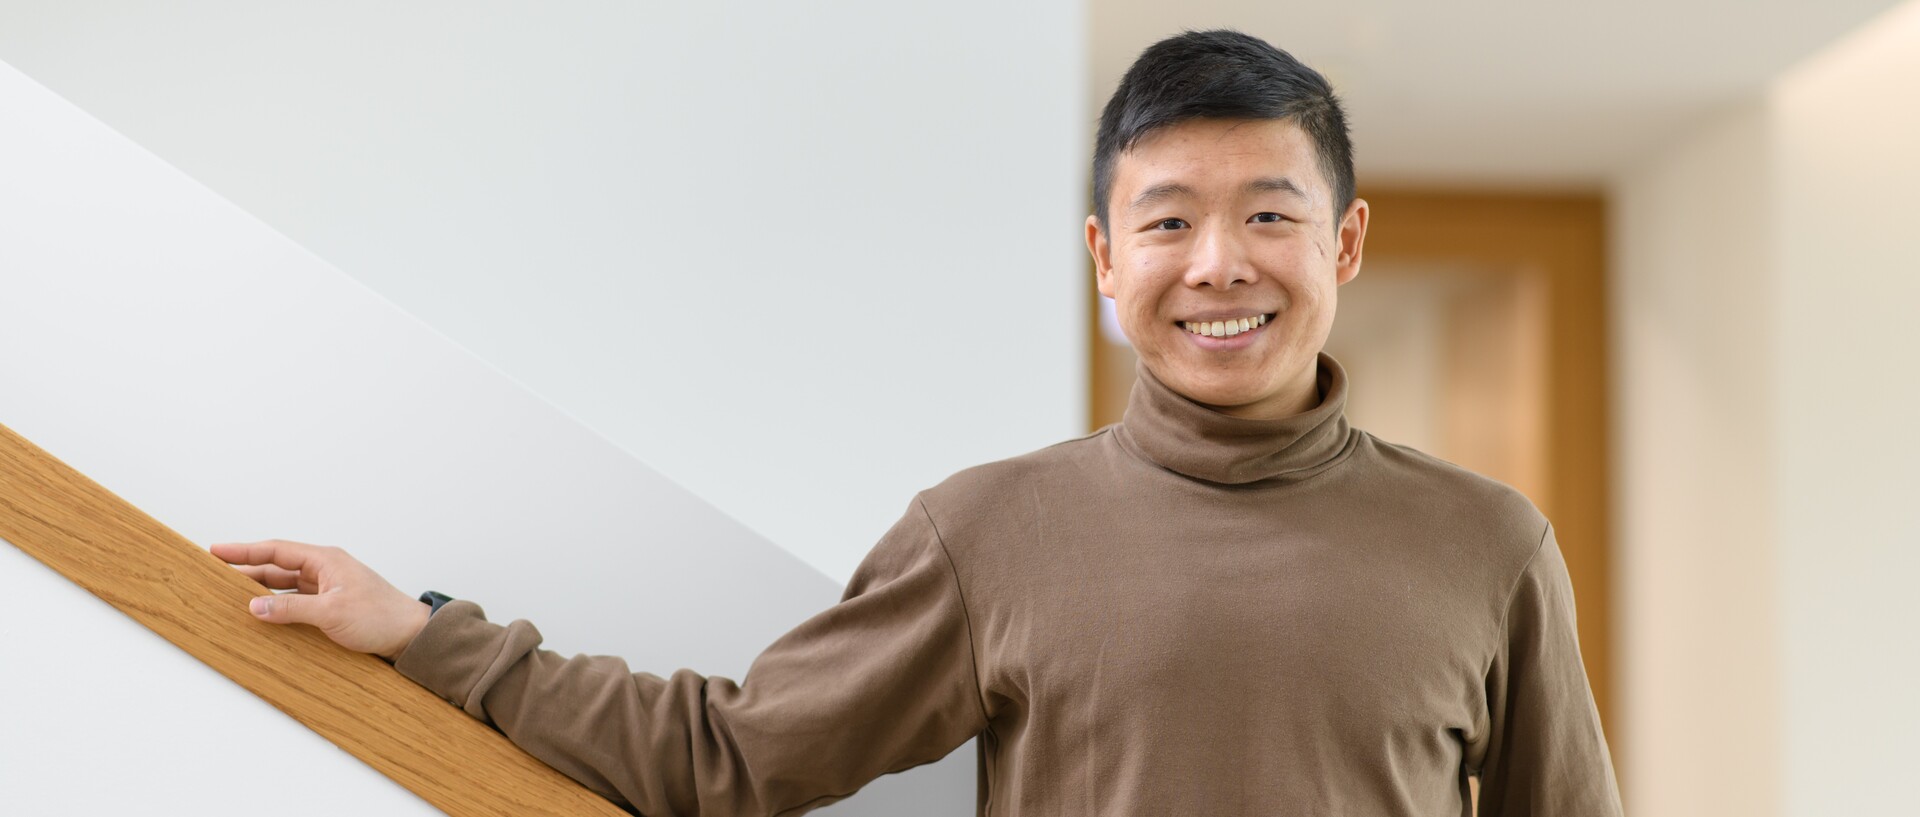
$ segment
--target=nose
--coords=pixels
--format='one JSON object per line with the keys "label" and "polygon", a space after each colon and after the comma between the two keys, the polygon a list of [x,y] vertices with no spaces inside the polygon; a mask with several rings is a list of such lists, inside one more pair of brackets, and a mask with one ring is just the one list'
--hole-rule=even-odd
{"label": "nose", "polygon": [[1199,227],[1196,231],[1190,264],[1184,282],[1191,287],[1211,286],[1224,292],[1237,283],[1252,283],[1258,278],[1245,247],[1232,230],[1215,227]]}

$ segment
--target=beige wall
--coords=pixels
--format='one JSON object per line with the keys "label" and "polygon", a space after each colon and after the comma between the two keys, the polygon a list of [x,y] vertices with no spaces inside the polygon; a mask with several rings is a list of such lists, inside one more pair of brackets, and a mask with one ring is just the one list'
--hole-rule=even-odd
{"label": "beige wall", "polygon": [[1920,480],[1911,464],[1920,454],[1910,407],[1920,401],[1920,322],[1910,316],[1920,298],[1920,157],[1920,4],[1910,3],[1781,77],[1763,97],[1713,118],[1621,175],[1613,188],[1618,551],[1623,712],[1621,780],[1634,815],[1910,814],[1915,796],[1901,780],[1920,759],[1920,708],[1911,691],[1920,670],[1920,597],[1909,588],[1920,569]]}
{"label": "beige wall", "polygon": [[1920,761],[1920,543],[1920,431],[1914,421],[1920,401],[1920,148],[1920,3],[1910,2],[1780,81],[1774,92],[1771,119],[1780,290],[1772,317],[1777,326],[1771,351],[1780,368],[1772,386],[1778,535],[1784,544],[1780,569],[1786,752],[1788,814],[1920,814],[1910,775]]}
{"label": "beige wall", "polygon": [[1766,221],[1768,198],[1764,113],[1758,103],[1727,113],[1620,180],[1612,196],[1615,418],[1616,578],[1621,731],[1619,772],[1629,811],[1639,817],[1778,814],[1775,783],[1782,768],[1777,674],[1778,634],[1774,625],[1776,545],[1765,510],[1771,503],[1770,368],[1765,354],[1772,326],[1764,317],[1773,299]]}

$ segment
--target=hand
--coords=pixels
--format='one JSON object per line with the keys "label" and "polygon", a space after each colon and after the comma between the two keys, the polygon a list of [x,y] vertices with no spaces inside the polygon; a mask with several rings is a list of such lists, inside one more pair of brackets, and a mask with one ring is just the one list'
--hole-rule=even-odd
{"label": "hand", "polygon": [[210,552],[267,588],[297,590],[292,594],[271,594],[252,598],[250,610],[260,619],[271,623],[300,623],[315,626],[339,645],[358,652],[373,653],[389,660],[403,650],[426,624],[431,608],[402,592],[340,548],[269,539],[261,542],[213,544]]}

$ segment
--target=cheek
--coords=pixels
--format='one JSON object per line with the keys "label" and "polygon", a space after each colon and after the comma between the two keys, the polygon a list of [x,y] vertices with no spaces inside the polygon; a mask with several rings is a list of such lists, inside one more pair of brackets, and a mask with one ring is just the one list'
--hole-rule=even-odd
{"label": "cheek", "polygon": [[1309,242],[1299,241],[1276,244],[1258,259],[1262,269],[1274,283],[1282,296],[1281,309],[1299,312],[1317,312],[1329,307],[1333,291],[1335,270],[1318,256],[1314,245]]}
{"label": "cheek", "polygon": [[1143,322],[1157,321],[1162,299],[1172,284],[1178,281],[1181,269],[1172,254],[1157,250],[1136,250],[1127,256],[1123,273],[1117,258],[1115,288],[1123,313]]}
{"label": "cheek", "polygon": [[1326,294],[1316,287],[1305,282],[1295,281],[1285,289],[1288,321],[1297,325],[1306,326],[1326,321],[1329,308]]}
{"label": "cheek", "polygon": [[1306,271],[1324,266],[1324,261],[1317,251],[1315,245],[1304,236],[1296,234],[1261,243],[1258,248],[1256,258],[1258,263],[1284,281],[1302,278]]}

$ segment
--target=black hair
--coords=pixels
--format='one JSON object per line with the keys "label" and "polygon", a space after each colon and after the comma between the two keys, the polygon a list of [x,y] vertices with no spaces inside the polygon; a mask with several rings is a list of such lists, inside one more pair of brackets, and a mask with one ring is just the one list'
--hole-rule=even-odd
{"label": "black hair", "polygon": [[1334,228],[1355,196],[1355,178],[1350,138],[1342,109],[1328,80],[1287,53],[1258,38],[1235,30],[1189,31],[1157,42],[1145,50],[1127,71],[1105,108],[1098,127],[1093,163],[1093,204],[1103,227],[1107,224],[1114,169],[1118,156],[1155,130],[1196,118],[1291,120],[1313,140],[1321,169],[1334,194]]}

